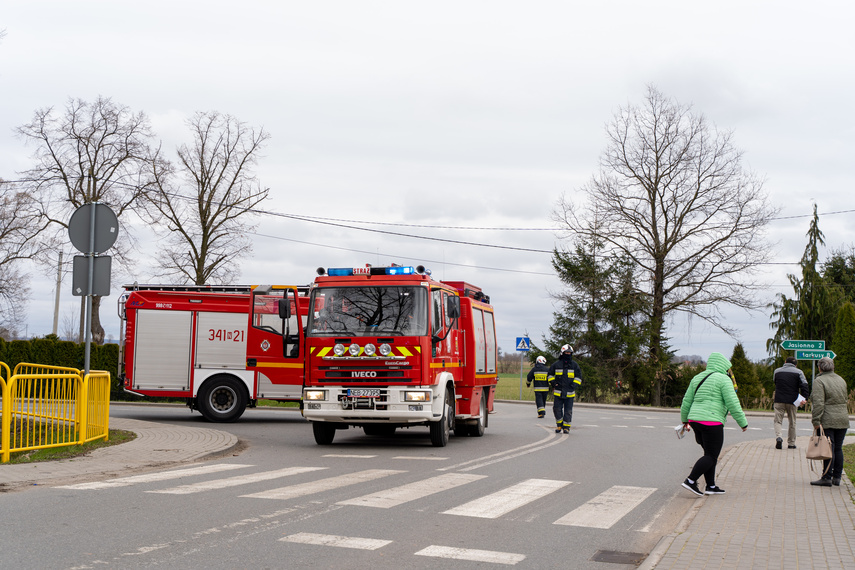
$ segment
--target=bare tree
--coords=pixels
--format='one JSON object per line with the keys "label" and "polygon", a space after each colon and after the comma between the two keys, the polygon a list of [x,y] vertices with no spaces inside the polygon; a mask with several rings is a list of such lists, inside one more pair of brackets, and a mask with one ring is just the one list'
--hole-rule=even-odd
{"label": "bare tree", "polygon": [[21,270],[22,261],[36,258],[43,252],[45,245],[39,238],[46,228],[46,222],[40,221],[37,209],[31,195],[21,188],[0,179],[0,327],[10,330],[23,326],[26,314],[26,306],[29,295],[29,276]]}
{"label": "bare tree", "polygon": [[[622,108],[607,127],[608,144],[600,160],[600,170],[582,190],[588,200],[578,210],[565,196],[560,199],[553,216],[572,237],[601,240],[612,255],[628,257],[638,268],[638,289],[648,299],[650,326],[648,345],[653,366],[662,367],[667,356],[666,318],[678,312],[701,318],[733,336],[735,332],[723,319],[721,306],[730,305],[750,310],[764,306],[754,296],[760,285],[753,279],[760,264],[767,259],[771,247],[765,239],[765,227],[776,211],[769,206],[762,179],[742,167],[742,152],[733,147],[731,133],[710,127],[705,119],[649,86],[643,106]],[[652,403],[660,404],[661,376],[658,372]]]}
{"label": "bare tree", "polygon": [[68,312],[62,316],[62,320],[61,339],[79,343],[84,340],[79,335],[79,331],[77,317],[74,312]]}
{"label": "bare tree", "polygon": [[255,130],[231,116],[213,112],[199,112],[186,122],[194,135],[193,145],[181,145],[177,151],[178,165],[153,163],[158,192],[151,197],[152,220],[167,231],[166,246],[161,251],[160,264],[163,276],[195,284],[228,283],[237,277],[239,270],[234,260],[251,252],[251,243],[245,233],[253,227],[246,221],[255,213],[253,209],[267,197],[269,190],[261,187],[253,171],[261,148],[270,135],[262,129]]}
{"label": "bare tree", "polygon": [[[152,148],[153,137],[147,117],[142,113],[133,114],[129,108],[112,102],[109,98],[99,97],[91,103],[78,99],[70,99],[63,113],[56,113],[52,107],[36,110],[31,122],[17,128],[18,134],[37,148],[34,154],[35,166],[23,173],[38,204],[40,216],[54,228],[53,238],[57,244],[68,244],[67,227],[72,213],[83,204],[97,202],[109,206],[120,220],[135,209],[141,197],[152,188],[150,163],[157,160],[157,151]],[[120,263],[124,263],[132,242],[129,232],[120,231],[118,240],[109,253]],[[91,330],[94,342],[103,343],[104,330],[100,323],[99,311],[101,298],[96,296],[93,300]]]}

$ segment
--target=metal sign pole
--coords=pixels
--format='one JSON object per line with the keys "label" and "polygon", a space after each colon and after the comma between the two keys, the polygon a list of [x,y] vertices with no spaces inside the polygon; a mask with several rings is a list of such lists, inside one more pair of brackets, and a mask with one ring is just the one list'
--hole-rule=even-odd
{"label": "metal sign pole", "polygon": [[88,273],[86,299],[86,313],[85,346],[84,375],[88,375],[90,371],[91,339],[92,307],[92,298],[94,275],[95,226],[96,214],[96,207],[90,207],[90,231],[89,250],[87,254],[87,265]]}
{"label": "metal sign pole", "polygon": [[523,374],[523,364],[524,352],[521,352],[520,355],[521,356],[520,363],[520,381],[519,400],[522,400],[522,396]]}

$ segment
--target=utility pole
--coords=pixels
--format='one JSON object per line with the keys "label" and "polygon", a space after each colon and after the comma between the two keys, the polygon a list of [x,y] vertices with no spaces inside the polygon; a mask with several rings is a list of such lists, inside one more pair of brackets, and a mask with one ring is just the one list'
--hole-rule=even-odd
{"label": "utility pole", "polygon": [[56,336],[58,332],[58,318],[60,302],[61,277],[62,263],[62,250],[59,251],[59,256],[56,287],[55,304],[53,323],[52,334]]}

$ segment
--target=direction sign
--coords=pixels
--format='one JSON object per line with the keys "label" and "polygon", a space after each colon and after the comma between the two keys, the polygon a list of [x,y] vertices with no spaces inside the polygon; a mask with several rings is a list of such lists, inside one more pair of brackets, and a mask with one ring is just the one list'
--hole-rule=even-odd
{"label": "direction sign", "polygon": [[833,351],[827,350],[795,350],[795,358],[799,360],[819,360],[822,358],[826,357],[834,359],[836,355]]}
{"label": "direction sign", "polygon": [[781,348],[785,350],[817,350],[821,351],[825,349],[825,340],[786,340],[781,342]]}
{"label": "direction sign", "polygon": [[530,339],[527,337],[516,337],[516,351],[531,351]]}
{"label": "direction sign", "polygon": [[92,271],[91,294],[97,296],[110,296],[111,256],[74,256],[73,261],[72,288],[72,294],[75,296],[85,296],[90,294],[89,283],[90,276],[89,269],[89,261],[93,264]]}

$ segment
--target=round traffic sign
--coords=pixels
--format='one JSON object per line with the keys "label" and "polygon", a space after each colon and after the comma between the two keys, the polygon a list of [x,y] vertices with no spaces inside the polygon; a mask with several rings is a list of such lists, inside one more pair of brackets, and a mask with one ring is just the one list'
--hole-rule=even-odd
{"label": "round traffic sign", "polygon": [[101,253],[112,247],[118,237],[118,220],[114,212],[107,205],[96,203],[88,203],[79,207],[71,216],[68,227],[69,236],[74,247],[83,253]]}

